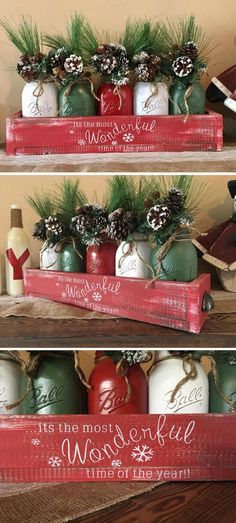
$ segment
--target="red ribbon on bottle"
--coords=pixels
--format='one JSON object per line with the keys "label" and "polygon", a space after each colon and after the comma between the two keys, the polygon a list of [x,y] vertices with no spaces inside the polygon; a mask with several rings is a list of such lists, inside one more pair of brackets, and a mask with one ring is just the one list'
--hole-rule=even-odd
{"label": "red ribbon on bottle", "polygon": [[23,278],[23,273],[22,268],[27,259],[29,258],[30,254],[28,247],[22,254],[19,258],[16,258],[14,252],[11,248],[6,250],[6,254],[8,259],[10,263],[13,268],[13,280],[22,280]]}

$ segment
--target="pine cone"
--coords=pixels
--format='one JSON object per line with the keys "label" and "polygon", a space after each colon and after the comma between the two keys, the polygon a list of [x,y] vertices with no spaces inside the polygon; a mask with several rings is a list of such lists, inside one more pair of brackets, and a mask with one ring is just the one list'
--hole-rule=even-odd
{"label": "pine cone", "polygon": [[179,189],[174,187],[169,190],[165,199],[163,203],[169,208],[172,214],[176,214],[182,211],[184,201],[184,197],[183,192]]}
{"label": "pine cone", "polygon": [[83,65],[82,58],[79,56],[74,55],[76,54],[72,54],[65,60],[64,64],[64,68],[67,73],[80,74],[83,72]]}
{"label": "pine cone", "polygon": [[172,215],[171,210],[165,205],[156,205],[150,209],[147,215],[147,221],[151,228],[155,230],[157,230],[161,229],[169,223],[171,219]]}
{"label": "pine cone", "polygon": [[187,56],[179,56],[172,64],[172,66],[173,70],[177,76],[181,77],[185,77],[189,75],[193,70],[193,63],[191,59]]}
{"label": "pine cone", "polygon": [[196,60],[198,56],[199,48],[198,50],[198,45],[193,41],[188,41],[188,42],[184,44],[181,50],[182,54],[188,56],[193,60]]}
{"label": "pine cone", "polygon": [[121,208],[120,208],[111,213],[108,217],[108,227],[107,229],[109,238],[113,240],[122,240],[127,238],[128,234],[135,230],[135,221],[134,216],[132,212],[128,212]]}
{"label": "pine cone", "polygon": [[45,221],[45,225],[46,231],[56,236],[59,236],[63,231],[62,225],[59,221],[57,217],[54,217],[50,216],[43,221]]}
{"label": "pine cone", "polygon": [[40,221],[35,224],[32,232],[32,236],[37,239],[43,241],[45,241],[47,237],[46,232],[47,231],[44,218],[43,220],[42,218]]}

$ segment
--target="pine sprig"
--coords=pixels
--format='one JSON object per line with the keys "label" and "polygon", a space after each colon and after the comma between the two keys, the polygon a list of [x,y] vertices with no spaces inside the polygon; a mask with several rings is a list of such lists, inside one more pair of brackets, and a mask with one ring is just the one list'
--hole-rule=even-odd
{"label": "pine sprig", "polygon": [[34,196],[27,196],[26,199],[31,208],[36,212],[41,219],[47,218],[49,216],[55,215],[56,211],[56,207],[53,196],[51,194],[42,192],[40,193],[35,193]]}
{"label": "pine sprig", "polygon": [[31,18],[27,19],[22,15],[18,23],[11,23],[5,19],[0,20],[0,24],[3,29],[7,35],[9,39],[13,44],[23,55],[27,54],[33,56],[41,52],[42,48],[42,35],[38,29],[37,25],[33,22]]}
{"label": "pine sprig", "polygon": [[54,194],[54,200],[57,210],[57,215],[59,219],[69,233],[70,233],[70,225],[72,217],[75,215],[75,211],[77,207],[80,207],[86,204],[87,200],[85,193],[80,190],[80,179],[72,180],[68,179],[64,179],[60,185],[56,187]]}
{"label": "pine sprig", "polygon": [[134,55],[138,54],[143,51],[151,53],[153,49],[153,44],[151,28],[151,20],[141,20],[133,21],[129,19],[126,24],[123,34],[119,42],[126,48],[129,60],[132,61]]}
{"label": "pine sprig", "polygon": [[52,49],[56,50],[63,47],[69,50],[78,56],[81,56],[85,64],[89,64],[91,56],[99,44],[99,38],[97,33],[92,27],[83,15],[75,12],[67,23],[67,26],[65,34],[61,33],[58,33],[54,35],[44,34],[44,43]]}

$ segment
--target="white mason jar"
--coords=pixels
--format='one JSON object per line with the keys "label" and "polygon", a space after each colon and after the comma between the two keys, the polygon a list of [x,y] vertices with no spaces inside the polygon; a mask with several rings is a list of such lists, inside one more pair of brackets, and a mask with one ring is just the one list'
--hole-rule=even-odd
{"label": "white mason jar", "polygon": [[9,410],[6,410],[5,406],[16,402],[20,400],[22,395],[22,379],[23,375],[20,364],[6,351],[1,351],[0,354],[0,415],[10,414],[8,415],[18,414],[22,414],[21,404]]}
{"label": "white mason jar", "polygon": [[46,82],[32,81],[25,84],[22,93],[22,117],[56,117],[58,114],[58,89],[54,82]]}
{"label": "white mason jar", "polygon": [[133,100],[134,114],[137,115],[168,115],[169,111],[169,102],[168,89],[165,83],[137,82],[134,88]]}
{"label": "white mason jar", "polygon": [[147,236],[140,234],[135,234],[130,241],[123,241],[119,246],[116,252],[116,276],[120,277],[141,278],[148,279],[152,277],[151,264],[150,259],[151,261],[152,246],[147,240]]}
{"label": "white mason jar", "polygon": [[[171,395],[176,386],[186,375],[183,366],[183,358],[172,355],[171,359],[164,360],[156,363],[149,376],[149,414],[159,414],[163,413],[168,414],[207,413],[209,406],[209,392],[208,377],[198,361],[194,360],[197,373],[196,377],[187,381],[178,389],[172,402],[171,401]],[[160,360],[165,357],[170,355],[168,351],[161,351],[158,356]],[[186,365],[187,372],[190,372],[190,365],[188,362]]]}
{"label": "white mason jar", "polygon": [[59,271],[60,269],[60,247],[58,243],[54,245],[48,245],[48,246],[41,249],[40,254],[40,269],[46,270],[50,270]]}

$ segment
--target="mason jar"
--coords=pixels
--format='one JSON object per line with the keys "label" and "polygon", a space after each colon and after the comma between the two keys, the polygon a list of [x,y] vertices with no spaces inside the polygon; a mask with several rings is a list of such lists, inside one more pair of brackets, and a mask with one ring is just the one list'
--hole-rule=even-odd
{"label": "mason jar", "polygon": [[[177,238],[173,240],[167,253],[161,261],[161,269],[159,273],[159,279],[163,280],[167,280],[189,282],[197,278],[198,272],[198,260],[197,251],[190,238],[188,232],[182,231]],[[157,272],[159,265],[157,257],[158,253],[162,247],[162,244],[158,244],[153,250],[151,256],[151,264],[155,273]]]}
{"label": "mason jar", "polygon": [[56,85],[53,81],[47,82],[32,81],[25,84],[22,93],[22,117],[58,117],[58,89]]}
{"label": "mason jar", "polygon": [[[189,379],[179,387],[172,399],[172,393],[177,385],[186,375],[183,364],[183,357],[173,355],[166,351],[160,351],[158,356],[159,360],[149,374],[149,414],[159,414],[163,413],[168,414],[207,413],[209,405],[209,390],[207,374],[201,366],[198,360],[192,358],[192,364],[195,368],[195,372],[192,374],[192,378]],[[185,363],[185,368],[188,374],[192,371],[190,361]]]}
{"label": "mason jar", "polygon": [[232,407],[236,412],[236,351],[219,351],[214,352],[213,357],[216,363],[217,383],[216,383],[213,371],[212,369],[208,375],[209,379],[210,407],[209,411],[212,413],[229,413],[231,410],[230,406],[224,399],[220,394],[219,391],[222,391],[225,396],[230,400]]}
{"label": "mason jar", "polygon": [[150,243],[149,243],[146,235],[138,234],[133,234],[129,241],[122,241],[119,246],[116,252],[116,276],[120,277],[139,278],[148,279],[152,277],[151,262],[151,254],[153,249]]}
{"label": "mason jar", "polygon": [[[170,88],[170,114],[174,115],[185,114],[205,114],[206,100],[206,96],[205,91],[203,87],[200,82],[196,82],[190,85],[185,85],[179,82],[178,83],[172,84]],[[191,87],[191,92],[189,96],[186,96],[187,92]]]}
{"label": "mason jar", "polygon": [[20,363],[7,351],[0,351],[0,415],[4,415],[7,414],[11,415],[16,414],[14,415],[22,414],[22,407],[23,406],[19,405],[9,410],[4,407],[21,400],[21,388],[23,375]]}
{"label": "mason jar", "polygon": [[165,83],[160,82],[156,83],[146,82],[137,82],[134,88],[134,115],[168,115],[169,111],[169,100],[168,89]]}
{"label": "mason jar", "polygon": [[[52,352],[46,352],[40,362],[36,373],[32,380],[31,390],[22,404],[23,413],[32,415],[43,414],[80,414],[86,412],[87,394],[86,389],[75,370],[75,366],[73,352],[67,351],[56,351]],[[27,386],[28,377],[26,375],[22,392],[23,396]]]}

